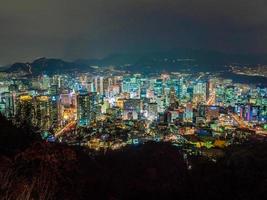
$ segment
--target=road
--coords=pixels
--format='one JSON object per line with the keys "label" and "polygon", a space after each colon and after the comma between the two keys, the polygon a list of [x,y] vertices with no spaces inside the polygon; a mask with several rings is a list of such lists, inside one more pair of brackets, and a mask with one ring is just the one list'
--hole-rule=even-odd
{"label": "road", "polygon": [[236,113],[230,113],[229,115],[236,121],[240,128],[248,128],[248,126],[246,122],[244,122],[244,120],[239,117]]}
{"label": "road", "polygon": [[261,131],[256,131],[256,134],[259,135],[266,137],[267,137],[267,131],[263,131],[259,130]]}
{"label": "road", "polygon": [[72,121],[70,122],[60,130],[59,131],[55,133],[55,137],[58,137],[62,135],[63,133],[64,135],[64,132],[71,130],[69,129],[76,125],[76,121]]}
{"label": "road", "polygon": [[215,99],[216,95],[214,91],[210,96],[207,102],[207,105],[211,105],[215,104]]}
{"label": "road", "polygon": [[[237,121],[238,126],[241,128],[246,128],[250,130],[255,131],[257,135],[266,136],[267,138],[267,131],[263,130],[258,130],[254,128],[250,128],[247,122],[246,122],[235,113],[229,113],[230,117],[232,117],[232,118],[236,123]],[[207,101],[207,105],[210,106],[215,104],[215,100],[216,96],[213,92]]]}
{"label": "road", "polygon": [[246,128],[252,131],[255,131],[257,135],[266,136],[267,136],[267,131],[263,130],[259,130],[254,128],[250,128],[248,124],[235,113],[230,113],[229,115],[237,122],[240,128]]}
{"label": "road", "polygon": [[207,102],[207,106],[208,104],[209,106],[215,104],[215,98],[216,96],[214,91],[209,98]]}

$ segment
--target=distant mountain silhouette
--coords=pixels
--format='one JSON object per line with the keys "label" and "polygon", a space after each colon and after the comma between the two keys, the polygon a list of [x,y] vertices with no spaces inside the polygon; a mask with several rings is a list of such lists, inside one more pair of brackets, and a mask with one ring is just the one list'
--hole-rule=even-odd
{"label": "distant mountain silhouette", "polygon": [[9,67],[10,68],[5,69],[6,72],[22,72],[29,73],[29,68],[28,63],[14,63],[14,64]]}
{"label": "distant mountain silhouette", "polygon": [[114,54],[101,59],[81,59],[71,62],[64,61],[60,59],[53,59],[41,58],[36,60],[31,63],[16,63],[6,70],[8,72],[14,72],[23,71],[27,73],[39,74],[40,73],[48,73],[69,72],[77,70],[92,70],[91,66],[98,66],[102,67],[107,66],[114,66],[128,71],[139,72],[155,72],[164,70],[169,71],[189,70],[194,71],[220,71],[225,70],[225,66],[233,64],[240,65],[250,65],[254,66],[260,64],[267,64],[267,55],[256,55],[234,54],[229,54],[216,51],[211,51],[195,49],[173,49],[175,50],[147,53],[125,54]]}
{"label": "distant mountain silhouette", "polygon": [[78,64],[74,62],[68,62],[60,59],[48,58],[40,58],[30,63],[16,63],[10,66],[6,71],[9,72],[24,72],[28,74],[35,74],[33,75],[44,73],[51,74],[55,73],[59,73],[70,72],[76,70],[83,70],[87,68],[88,71],[90,67],[81,63]]}

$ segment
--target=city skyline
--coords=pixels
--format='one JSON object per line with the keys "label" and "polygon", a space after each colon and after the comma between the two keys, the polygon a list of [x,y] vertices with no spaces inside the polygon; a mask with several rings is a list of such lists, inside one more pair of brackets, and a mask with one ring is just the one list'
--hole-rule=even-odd
{"label": "city skyline", "polygon": [[[157,136],[163,141],[172,134],[179,138],[184,136],[198,134],[198,131],[208,130],[210,135],[211,131],[214,139],[222,138],[226,131],[234,137],[233,131],[241,129],[244,133],[248,130],[257,135],[267,135],[265,124],[267,120],[266,101],[267,90],[265,85],[260,85],[252,83],[238,83],[229,78],[222,78],[217,74],[201,72],[195,73],[187,72],[153,73],[147,74],[133,73],[109,67],[107,68],[98,68],[93,72],[80,72],[46,75],[42,74],[36,75],[17,72],[3,73],[0,90],[0,112],[15,124],[19,125],[25,123],[35,128],[44,137],[52,137],[56,141],[60,141],[66,137],[75,137],[78,132],[84,141],[83,146],[90,147],[95,139],[105,142],[102,137],[113,137],[112,134],[97,132],[111,120],[123,127],[130,121],[143,124],[147,129],[134,135],[130,134],[119,142],[113,138],[114,145],[124,146],[138,140],[156,140]],[[159,126],[163,126],[167,130],[170,125],[177,131],[170,130],[165,136],[164,130],[161,134]],[[254,69],[246,69],[249,77],[261,72]],[[238,76],[244,72],[238,68],[233,67],[233,71]],[[66,139],[66,143],[72,142],[77,144],[78,140]],[[116,148],[111,146],[105,146],[105,148]],[[93,128],[92,132],[84,131]],[[89,133],[91,138],[87,139]],[[257,70],[265,70],[260,68]]]}
{"label": "city skyline", "polygon": [[0,0],[0,199],[41,200],[77,200],[100,199],[120,200],[125,199],[173,199],[190,200],[201,199],[244,200],[267,199],[267,40],[267,0]]}

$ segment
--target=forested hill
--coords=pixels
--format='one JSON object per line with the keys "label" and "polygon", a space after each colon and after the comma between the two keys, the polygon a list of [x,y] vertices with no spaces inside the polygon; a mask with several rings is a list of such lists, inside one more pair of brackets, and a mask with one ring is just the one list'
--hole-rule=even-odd
{"label": "forested hill", "polygon": [[66,145],[42,141],[31,132],[27,136],[27,127],[18,129],[1,117],[0,122],[1,129],[0,136],[1,145],[0,164],[0,199],[71,199],[75,200],[100,199],[142,199],[146,198],[153,199],[223,199],[266,199],[267,177],[267,143],[252,142],[226,149],[223,157],[216,162],[209,160],[204,157],[189,157],[189,164],[193,167],[188,171],[187,164],[178,148],[166,143],[148,143],[144,145],[129,147],[119,151],[109,152],[104,155],[93,155],[83,148],[66,146]]}

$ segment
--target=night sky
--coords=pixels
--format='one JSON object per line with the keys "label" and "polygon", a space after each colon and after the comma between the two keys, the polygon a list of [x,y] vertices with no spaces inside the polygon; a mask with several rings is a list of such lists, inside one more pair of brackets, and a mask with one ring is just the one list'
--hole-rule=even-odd
{"label": "night sky", "polygon": [[114,53],[125,53],[158,51],[176,48],[191,48],[210,49],[238,53],[267,53],[267,0],[261,0],[0,0],[0,64],[5,64],[17,61],[30,61],[38,57],[55,57],[69,60],[81,58],[99,58]]}

